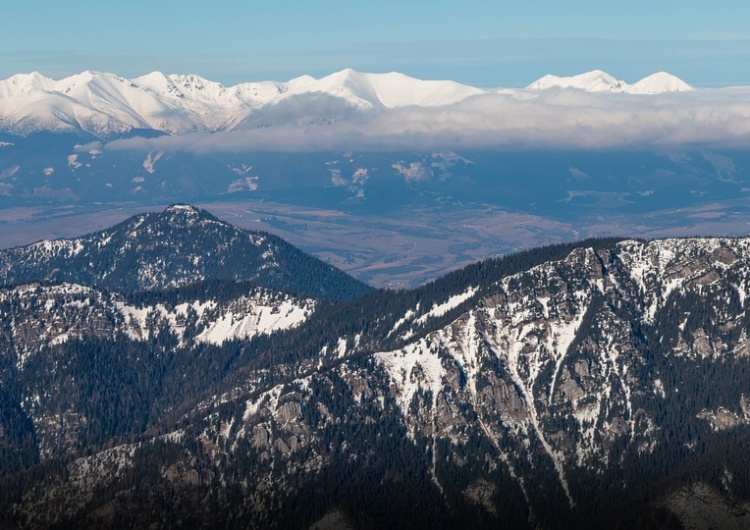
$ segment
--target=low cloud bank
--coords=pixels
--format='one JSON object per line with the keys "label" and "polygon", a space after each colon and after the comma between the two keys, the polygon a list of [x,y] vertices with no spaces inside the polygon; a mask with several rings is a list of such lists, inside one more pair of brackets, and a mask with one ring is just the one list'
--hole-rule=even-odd
{"label": "low cloud bank", "polygon": [[432,149],[599,149],[622,148],[644,149],[684,146],[737,147],[750,146],[750,88],[707,90],[650,96],[604,93],[589,93],[577,90],[509,91],[472,97],[453,105],[429,108],[411,107],[389,110],[371,110],[300,117],[281,107],[266,111],[260,121],[245,121],[242,129],[220,132],[116,140],[105,145],[105,149],[179,151],[203,153],[219,152]]}

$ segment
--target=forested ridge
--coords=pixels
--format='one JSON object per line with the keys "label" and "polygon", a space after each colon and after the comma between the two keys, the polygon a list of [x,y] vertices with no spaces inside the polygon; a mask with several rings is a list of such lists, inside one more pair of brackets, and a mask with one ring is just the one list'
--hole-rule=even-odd
{"label": "forested ridge", "polygon": [[[326,517],[339,517],[355,528],[592,528],[609,527],[680,528],[689,521],[674,495],[702,495],[740,522],[750,497],[746,454],[750,433],[750,267],[746,239],[644,241],[607,238],[544,247],[479,262],[412,290],[368,289],[352,280],[339,292],[327,264],[285,265],[270,277],[225,274],[234,259],[190,282],[101,283],[95,266],[80,285],[67,273],[39,282],[49,263],[60,264],[88,251],[62,243],[58,261],[37,255],[45,264],[27,278],[7,276],[0,297],[0,528],[170,527],[275,528],[308,527]],[[170,212],[197,229],[217,222],[186,206]],[[134,232],[164,220],[155,214],[122,225],[124,249]],[[296,270],[297,286],[277,289],[272,282]],[[242,235],[268,241],[268,234]],[[271,252],[280,261],[277,243]]]}

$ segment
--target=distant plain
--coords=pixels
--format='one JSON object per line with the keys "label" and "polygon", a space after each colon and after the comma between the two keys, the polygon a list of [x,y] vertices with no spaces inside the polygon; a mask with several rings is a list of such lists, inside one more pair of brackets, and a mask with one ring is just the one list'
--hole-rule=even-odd
{"label": "distant plain", "polygon": [[[200,202],[196,205],[241,228],[271,232],[375,287],[408,288],[421,284],[475,261],[541,245],[601,236],[618,236],[648,238],[679,237],[699,235],[720,236],[745,235],[750,233],[750,204],[743,198],[695,204],[689,207],[654,211],[638,214],[592,211],[562,221],[554,217],[509,211],[493,205],[467,204],[459,208],[443,206],[401,208],[378,214],[319,208],[263,201],[226,201]],[[106,228],[142,211],[158,211],[167,205],[139,206],[92,205],[48,208],[40,207],[0,209],[0,248],[24,245],[43,239],[68,238]]]}

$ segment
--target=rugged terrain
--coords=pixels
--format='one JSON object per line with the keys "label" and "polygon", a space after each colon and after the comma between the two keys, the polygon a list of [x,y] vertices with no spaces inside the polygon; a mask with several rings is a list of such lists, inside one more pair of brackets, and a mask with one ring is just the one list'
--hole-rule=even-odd
{"label": "rugged terrain", "polygon": [[[348,119],[362,112],[410,107],[446,107],[480,95],[489,95],[500,92],[464,85],[451,81],[420,80],[399,73],[375,74],[346,69],[319,79],[303,76],[284,82],[267,81],[241,83],[231,87],[194,75],[152,73],[131,79],[110,73],[87,71],[56,81],[37,72],[15,75],[0,82],[0,131],[23,137],[36,132],[73,132],[85,137],[107,139],[126,134],[144,134],[148,132],[175,134],[251,129],[281,124],[325,124]],[[593,71],[573,77],[544,76],[525,89],[504,90],[509,94],[564,88],[572,88],[583,91],[650,95],[693,91],[693,86],[663,71],[630,85],[601,71]]]}
{"label": "rugged terrain", "polygon": [[[227,274],[228,269],[195,261],[195,283],[190,283],[191,266],[179,266],[161,280],[145,263],[160,263],[154,238],[166,241],[163,251],[178,263],[191,263],[210,249],[229,248],[220,235],[232,229],[201,210],[179,205],[159,214],[137,217],[100,234],[6,251],[1,295],[0,498],[2,524],[9,528],[177,526],[279,528],[340,524],[355,528],[600,527],[743,527],[750,498],[747,446],[750,441],[750,238],[698,238],[649,241],[602,239],[545,247],[474,264],[411,291],[371,290],[323,268],[331,283],[348,282],[349,288],[314,290],[303,276],[293,288],[261,283],[262,275]],[[166,226],[171,232],[140,230],[131,238],[113,239],[105,255],[128,256],[137,248],[150,249],[133,273],[108,282],[116,268],[96,252],[111,233],[133,234],[133,226]],[[87,257],[70,272],[64,267],[79,255]],[[260,235],[237,232],[257,246]],[[268,261],[287,267],[278,252]]]}

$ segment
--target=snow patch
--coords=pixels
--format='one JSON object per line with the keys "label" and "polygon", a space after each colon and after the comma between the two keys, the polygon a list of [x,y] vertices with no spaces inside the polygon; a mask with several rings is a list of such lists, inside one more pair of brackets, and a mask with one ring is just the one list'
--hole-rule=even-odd
{"label": "snow patch", "polygon": [[399,393],[396,400],[404,415],[408,415],[408,408],[416,392],[421,389],[431,391],[433,410],[434,410],[438,396],[443,386],[442,378],[446,374],[436,351],[434,351],[424,339],[416,343],[395,351],[375,353],[374,357],[388,372],[392,380],[398,385]]}
{"label": "snow patch", "polygon": [[428,312],[421,316],[416,321],[416,323],[422,325],[427,322],[427,319],[441,317],[447,313],[472,297],[478,292],[478,287],[473,287],[462,293],[451,297],[445,302],[441,304],[435,304]]}

